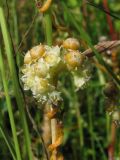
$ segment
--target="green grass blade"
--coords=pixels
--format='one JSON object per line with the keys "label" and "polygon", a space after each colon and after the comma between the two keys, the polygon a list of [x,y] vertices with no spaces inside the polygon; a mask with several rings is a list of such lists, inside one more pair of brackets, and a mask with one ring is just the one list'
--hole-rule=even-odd
{"label": "green grass blade", "polygon": [[13,158],[13,160],[17,160],[13,150],[7,136],[6,135],[6,134],[2,126],[0,124],[0,132],[6,143]]}
{"label": "green grass blade", "polygon": [[18,78],[16,68],[15,62],[13,54],[14,53],[13,50],[12,42],[7,28],[7,24],[5,18],[4,12],[2,7],[0,5],[0,23],[2,32],[5,45],[5,47],[7,55],[9,65],[12,78],[13,82],[14,92],[16,99],[18,107],[20,112],[21,120],[23,127],[25,139],[26,150],[27,150],[29,158],[30,160],[34,159],[32,157],[31,144],[29,132],[26,118],[25,112],[24,110],[25,106],[23,97],[21,92]]}
{"label": "green grass blade", "polygon": [[18,160],[21,160],[20,148],[19,145],[17,135],[15,124],[14,118],[13,114],[11,101],[10,98],[8,89],[7,85],[7,81],[5,75],[5,70],[4,66],[5,66],[3,62],[3,59],[1,49],[0,50],[0,67],[1,75],[3,83],[5,93],[7,104],[8,111],[10,120],[10,123],[12,131],[14,142],[15,146],[16,154]]}

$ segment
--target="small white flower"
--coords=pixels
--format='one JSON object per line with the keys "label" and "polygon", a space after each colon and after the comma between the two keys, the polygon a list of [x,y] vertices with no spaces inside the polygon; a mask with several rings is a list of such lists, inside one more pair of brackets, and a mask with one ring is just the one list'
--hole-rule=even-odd
{"label": "small white flower", "polygon": [[60,101],[62,100],[61,95],[61,93],[57,91],[54,91],[49,94],[49,99],[51,103],[56,104]]}
{"label": "small white flower", "polygon": [[43,78],[47,76],[49,69],[49,68],[45,61],[42,60],[44,59],[39,59],[39,61],[38,62],[34,64],[34,70],[36,75],[42,77]]}
{"label": "small white flower", "polygon": [[90,76],[85,73],[85,75],[83,71],[83,73],[79,73],[80,71],[79,70],[76,72],[72,72],[74,81],[74,84],[76,88],[76,91],[83,87],[90,79]]}
{"label": "small white flower", "polygon": [[74,76],[74,82],[75,86],[77,89],[75,90],[78,90],[80,88],[86,83],[86,79],[84,77]]}
{"label": "small white flower", "polygon": [[56,56],[60,56],[60,47],[59,46],[55,46],[49,47],[50,46],[45,46],[46,52],[46,54],[52,55],[51,54]]}
{"label": "small white flower", "polygon": [[61,58],[53,54],[49,55],[46,55],[45,58],[45,62],[46,62],[48,66],[51,66],[49,67],[55,66],[60,62]]}
{"label": "small white flower", "polygon": [[33,87],[31,89],[34,94],[35,95],[39,94],[43,94],[47,92],[49,88],[49,85],[47,80],[45,79],[40,78],[37,76],[35,76],[33,84]]}
{"label": "small white flower", "polygon": [[45,46],[46,52],[44,53],[46,53],[44,58],[46,63],[47,63],[48,66],[53,67],[51,66],[55,66],[61,61],[60,52],[60,47],[57,46],[53,47]]}

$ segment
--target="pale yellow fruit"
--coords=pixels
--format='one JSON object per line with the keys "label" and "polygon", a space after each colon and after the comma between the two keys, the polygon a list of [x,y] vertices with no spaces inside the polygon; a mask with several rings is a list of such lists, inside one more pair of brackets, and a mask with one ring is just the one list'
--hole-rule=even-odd
{"label": "pale yellow fruit", "polygon": [[32,59],[38,59],[43,56],[44,52],[45,54],[45,49],[43,45],[39,45],[34,47],[30,50],[30,52]]}
{"label": "pale yellow fruit", "polygon": [[73,69],[80,66],[82,64],[84,57],[79,51],[71,51],[69,52],[64,55],[64,59],[66,63],[69,68],[69,69]]}
{"label": "pale yellow fruit", "polygon": [[63,47],[67,49],[70,49],[75,50],[79,49],[80,45],[79,41],[77,39],[73,38],[70,38],[66,39],[63,43]]}
{"label": "pale yellow fruit", "polygon": [[24,63],[27,64],[31,63],[32,62],[32,58],[30,54],[30,51],[28,51],[25,56],[24,59]]}

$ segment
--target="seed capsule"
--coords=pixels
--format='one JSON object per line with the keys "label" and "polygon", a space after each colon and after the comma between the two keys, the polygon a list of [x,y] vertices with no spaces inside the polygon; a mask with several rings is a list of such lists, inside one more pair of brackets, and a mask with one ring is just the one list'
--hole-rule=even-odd
{"label": "seed capsule", "polygon": [[82,64],[84,57],[79,51],[72,51],[68,52],[66,55],[65,53],[64,59],[70,69],[73,69],[80,66]]}
{"label": "seed capsule", "polygon": [[80,44],[78,40],[74,38],[70,38],[66,39],[63,43],[63,47],[67,49],[77,50],[80,46]]}
{"label": "seed capsule", "polygon": [[30,50],[30,52],[32,59],[38,59],[43,56],[43,55],[45,51],[44,46],[43,45],[39,45],[34,47]]}
{"label": "seed capsule", "polygon": [[25,56],[24,59],[24,63],[27,64],[31,63],[32,59],[31,54],[30,56],[30,51],[28,51]]}

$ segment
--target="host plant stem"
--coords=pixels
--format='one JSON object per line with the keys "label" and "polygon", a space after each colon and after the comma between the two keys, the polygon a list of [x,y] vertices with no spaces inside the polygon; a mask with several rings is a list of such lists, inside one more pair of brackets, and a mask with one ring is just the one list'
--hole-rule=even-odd
{"label": "host plant stem", "polygon": [[0,24],[1,28],[4,41],[6,51],[9,67],[10,67],[10,71],[13,82],[14,96],[15,94],[17,104],[20,112],[21,121],[23,126],[24,135],[25,137],[25,141],[26,149],[28,154],[29,160],[33,160],[31,148],[30,136],[29,133],[28,126],[26,118],[26,115],[24,109],[25,109],[25,105],[22,93],[21,94],[21,90],[20,87],[17,73],[15,60],[13,55],[14,52],[11,40],[7,26],[7,25],[3,9],[1,5],[0,6]]}
{"label": "host plant stem", "polygon": [[[52,44],[52,23],[51,19],[50,10],[45,13],[44,14],[44,25],[46,40],[48,45],[51,46]],[[56,140],[57,125],[57,121],[56,118],[52,118],[54,119],[51,119],[51,132],[52,140],[52,144],[54,144]],[[49,109],[52,110],[52,108]],[[57,153],[55,152],[54,152],[55,154]],[[55,156],[56,158],[56,155]]]}
{"label": "host plant stem", "polygon": [[14,143],[15,144],[15,148],[17,159],[18,160],[22,160],[21,158],[20,149],[18,141],[16,129],[15,124],[13,113],[12,108],[12,106],[9,94],[7,81],[5,75],[5,70],[4,66],[5,66],[3,62],[3,59],[1,49],[0,50],[0,68],[2,80],[4,88],[5,94],[7,105],[9,115],[10,123],[12,131]]}

